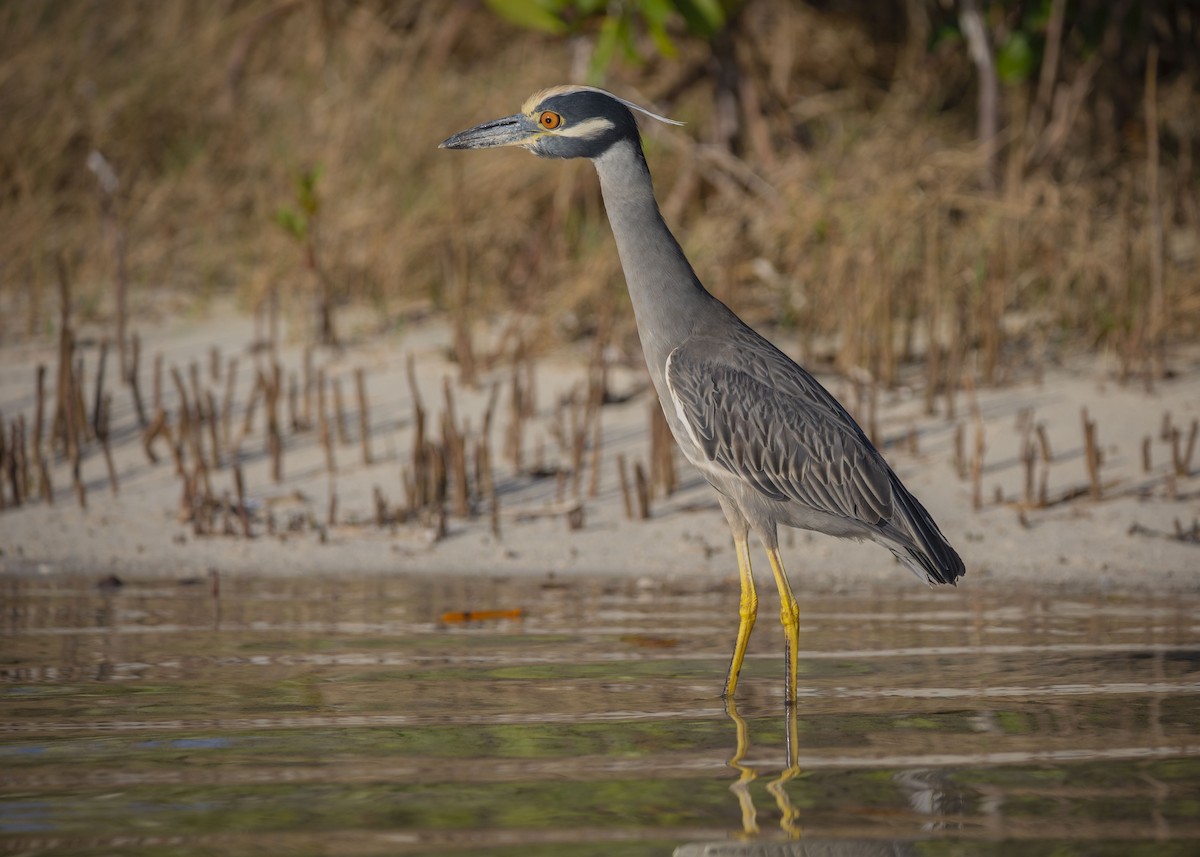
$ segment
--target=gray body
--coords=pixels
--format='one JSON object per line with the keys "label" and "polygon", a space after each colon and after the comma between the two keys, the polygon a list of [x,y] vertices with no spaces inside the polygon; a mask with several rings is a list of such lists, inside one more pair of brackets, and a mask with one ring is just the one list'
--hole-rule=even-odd
{"label": "gray body", "polygon": [[626,279],[649,372],[671,429],[683,453],[719,492],[732,527],[749,527],[769,546],[777,544],[777,523],[836,536],[874,540],[888,547],[913,571],[931,583],[949,583],[962,573],[962,564],[927,513],[901,483],[845,409],[811,375],[748,326],[702,286],[660,214],[640,146],[622,140],[594,160]]}
{"label": "gray body", "polygon": [[928,583],[954,583],[964,572],[963,563],[924,508],[906,489],[849,414],[811,375],[754,331],[704,288],[660,214],[632,110],[663,118],[598,89],[562,86],[530,97],[520,113],[458,133],[441,144],[447,148],[524,147],[543,157],[587,157],[594,162],[628,287],[647,366],[672,433],[686,457],[716,489],[734,537],[742,586],[741,623],[725,693],[732,696],[758,606],[746,546],[748,531],[757,534],[767,550],[781,598],[781,616],[788,639],[788,699],[795,703],[798,610],[778,554],[778,524],[880,543]]}

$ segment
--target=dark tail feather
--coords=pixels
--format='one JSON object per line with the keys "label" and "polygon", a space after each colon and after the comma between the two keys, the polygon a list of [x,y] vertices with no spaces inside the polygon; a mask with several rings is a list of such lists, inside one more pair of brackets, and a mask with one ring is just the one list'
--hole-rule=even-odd
{"label": "dark tail feather", "polygon": [[892,547],[893,552],[919,576],[924,576],[930,584],[955,584],[956,580],[965,574],[964,563],[942,534],[934,520],[919,502],[900,482],[892,473],[893,500],[896,505],[898,514],[893,518],[893,527],[909,536]]}

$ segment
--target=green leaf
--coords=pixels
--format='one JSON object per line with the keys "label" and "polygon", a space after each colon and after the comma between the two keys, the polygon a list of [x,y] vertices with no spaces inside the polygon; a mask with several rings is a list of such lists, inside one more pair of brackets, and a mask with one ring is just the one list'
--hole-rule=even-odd
{"label": "green leaf", "polygon": [[997,52],[996,63],[997,76],[1003,83],[1012,85],[1026,82],[1031,76],[1034,65],[1034,53],[1028,38],[1022,31],[1013,31]]}
{"label": "green leaf", "polygon": [[559,14],[567,4],[558,0],[485,0],[486,4],[494,13],[519,26],[558,35],[565,33],[568,27]]}
{"label": "green leaf", "polygon": [[293,208],[281,207],[274,214],[274,222],[282,228],[295,239],[302,240],[305,236],[307,229],[306,221]]}
{"label": "green leaf", "polygon": [[595,47],[589,65],[588,75],[591,82],[599,82],[603,80],[604,73],[612,61],[620,36],[620,17],[615,15],[610,15],[605,17],[598,34]]}
{"label": "green leaf", "polygon": [[674,0],[674,4],[685,22],[690,32],[706,37],[714,36],[724,26],[726,19],[725,12],[720,0]]}
{"label": "green leaf", "polygon": [[317,185],[323,174],[323,168],[319,165],[303,171],[296,177],[296,197],[302,211],[310,218],[316,215],[320,207],[320,199],[317,189]]}
{"label": "green leaf", "polygon": [[632,63],[640,63],[642,58],[638,51],[634,30],[629,15],[621,14],[619,18],[618,29],[618,43],[623,49],[625,58]]}
{"label": "green leaf", "polygon": [[643,15],[647,31],[657,50],[661,55],[667,58],[676,58],[677,50],[667,31],[667,23],[675,11],[675,7],[671,0],[644,0],[643,9]]}

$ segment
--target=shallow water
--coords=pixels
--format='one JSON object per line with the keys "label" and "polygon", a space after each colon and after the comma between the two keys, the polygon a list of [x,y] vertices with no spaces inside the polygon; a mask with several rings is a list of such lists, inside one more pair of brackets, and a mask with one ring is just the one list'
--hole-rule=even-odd
{"label": "shallow water", "polygon": [[[1200,598],[1173,594],[1081,596],[975,587],[933,592],[914,585],[802,597],[800,705],[792,721],[782,707],[782,638],[767,590],[733,712],[718,699],[736,624],[736,584],[328,576],[317,579],[136,580],[105,588],[92,579],[8,579],[0,593],[0,854],[433,854],[546,855],[1195,854],[1200,840]],[[464,622],[446,612],[488,610],[502,616]]]}

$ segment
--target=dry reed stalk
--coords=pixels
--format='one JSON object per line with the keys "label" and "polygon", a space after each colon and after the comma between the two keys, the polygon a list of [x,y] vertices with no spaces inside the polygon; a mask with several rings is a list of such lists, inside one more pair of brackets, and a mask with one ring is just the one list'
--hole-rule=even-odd
{"label": "dry reed stalk", "polygon": [[488,499],[493,491],[488,484],[494,481],[490,470],[491,466],[491,430],[500,389],[500,382],[493,382],[490,388],[487,402],[485,407],[480,439],[476,443],[473,474],[478,496]]}
{"label": "dry reed stalk", "polygon": [[72,457],[72,451],[79,441],[74,415],[74,367],[75,363],[73,353],[74,346],[73,337],[68,333],[60,343],[60,358],[56,396],[55,413],[52,430],[52,442],[68,459]]}
{"label": "dry reed stalk", "polygon": [[[72,481],[79,507],[86,509],[86,487],[82,479],[81,469],[82,455],[82,443],[78,426],[82,420],[78,398],[72,389],[62,391],[61,399],[64,407],[63,422],[67,439],[67,453],[71,466]],[[67,369],[67,383],[73,387],[71,369]]]}
{"label": "dry reed stalk", "polygon": [[1143,472],[1148,473],[1152,471],[1152,439],[1150,435],[1146,435],[1143,439],[1141,447],[1141,453]]}
{"label": "dry reed stalk", "polygon": [[178,367],[172,365],[170,372],[173,381],[179,398],[179,443],[184,446],[193,462],[202,459],[202,454],[200,437],[197,431],[198,416],[190,401],[183,379]]}
{"label": "dry reed stalk", "polygon": [[559,400],[555,407],[553,416],[549,428],[550,435],[558,447],[560,459],[565,459],[569,456],[568,447],[568,432],[566,418],[569,405],[576,393],[576,389],[573,385],[568,398]]}
{"label": "dry reed stalk", "polygon": [[81,456],[77,448],[71,461],[72,479],[77,501],[81,509],[87,509],[87,492],[85,483],[83,481],[81,471]]}
{"label": "dry reed stalk", "polygon": [[579,499],[581,495],[584,469],[584,460],[587,449],[587,444],[589,425],[586,408],[579,405],[573,396],[572,403],[571,470],[572,486],[572,494],[575,499]]}
{"label": "dry reed stalk", "polygon": [[198,433],[206,421],[204,389],[201,380],[200,365],[194,360],[189,362],[188,371],[191,393],[192,413],[195,429]]}
{"label": "dry reed stalk", "polygon": [[131,355],[128,375],[123,380],[130,388],[137,418],[139,427],[145,428],[148,423],[148,419],[141,392],[140,381],[141,337],[135,330],[130,337],[131,347]]}
{"label": "dry reed stalk", "polygon": [[[337,514],[339,503],[339,499],[336,487],[335,476],[330,476],[330,485],[328,493],[328,499],[326,515],[326,527],[333,528],[337,526]],[[322,541],[325,540],[323,536]]]}
{"label": "dry reed stalk", "polygon": [[1159,439],[1164,442],[1169,441],[1172,433],[1172,420],[1170,411],[1166,410],[1163,414],[1159,432]]}
{"label": "dry reed stalk", "polygon": [[587,496],[594,499],[599,492],[602,457],[602,423],[598,409],[593,422],[593,432],[591,442],[591,452],[589,482]]}
{"label": "dry reed stalk", "polygon": [[982,478],[983,466],[986,449],[985,429],[982,421],[977,421],[975,425],[975,435],[974,452],[971,464],[972,500],[974,510],[978,511],[983,507],[982,484]]}
{"label": "dry reed stalk", "polygon": [[22,502],[28,503],[31,499],[33,486],[29,461],[28,441],[26,419],[24,414],[18,414],[16,424],[18,440],[16,446],[18,458],[19,483],[21,487]]}
{"label": "dry reed stalk", "polygon": [[46,367],[42,364],[38,364],[36,372],[36,389],[33,446],[34,457],[38,472],[39,488],[40,495],[47,505],[53,505],[53,488],[51,483],[49,469],[43,445],[44,427],[44,417],[45,383]]}
{"label": "dry reed stalk", "polygon": [[173,364],[170,370],[171,377],[179,397],[179,410],[181,421],[181,429],[190,425],[191,421],[191,410],[187,390],[178,367]]}
{"label": "dry reed stalk", "polygon": [[413,405],[413,441],[411,455],[411,483],[412,489],[408,494],[408,511],[410,515],[418,514],[427,504],[429,498],[430,470],[427,454],[426,427],[426,413],[417,379],[413,354],[406,356],[406,373]]}
{"label": "dry reed stalk", "polygon": [[981,329],[982,341],[982,381],[990,386],[996,383],[1004,344],[1004,335],[1003,324],[1007,299],[1007,283],[1004,277],[992,275],[985,278],[983,293],[980,300],[983,310],[983,314],[978,323]]}
{"label": "dry reed stalk", "polygon": [[252,538],[252,533],[249,516],[249,511],[246,504],[244,478],[240,461],[235,458],[233,462],[233,471],[235,490],[237,500],[238,514],[244,538],[248,539]]}
{"label": "dry reed stalk", "polygon": [[[877,269],[885,253],[882,237],[876,234],[876,250],[875,254],[878,282],[880,286],[872,297],[875,304],[872,320],[877,347],[872,374],[872,385],[878,382],[890,387],[895,381],[897,356],[895,350],[895,332],[896,324],[894,306],[896,289],[894,275]],[[874,432],[871,437],[878,437]]]}
{"label": "dry reed stalk", "polygon": [[80,355],[76,361],[73,377],[73,387],[70,393],[74,400],[75,406],[74,410],[76,435],[80,443],[88,442],[95,439],[91,423],[87,418],[87,411],[84,394],[86,365],[84,357]]}
{"label": "dry reed stalk", "polygon": [[[21,506],[25,499],[21,484],[20,469],[21,449],[22,445],[21,434],[18,420],[14,419],[8,427],[8,440],[6,452],[4,459],[4,473],[9,483],[12,496],[13,505],[17,507]],[[4,433],[4,422],[0,419],[0,434]]]}
{"label": "dry reed stalk", "polygon": [[490,439],[495,410],[498,403],[500,388],[500,382],[493,382],[490,388],[487,403],[485,407],[482,428],[482,436],[484,440],[488,442],[490,447]]}
{"label": "dry reed stalk", "polygon": [[447,375],[443,380],[444,410],[442,414],[442,433],[444,453],[448,460],[447,465],[448,474],[453,483],[454,505],[454,513],[460,517],[469,517],[471,510],[466,458],[466,446],[465,433],[458,429],[455,400],[450,380]]}
{"label": "dry reed stalk", "polygon": [[527,419],[533,419],[536,415],[536,376],[534,359],[530,349],[523,347],[520,356],[523,376],[521,408],[522,416]]}
{"label": "dry reed stalk", "polygon": [[103,398],[96,422],[96,435],[101,445],[109,479],[110,489],[113,496],[117,496],[119,491],[117,474],[112,454],[110,439],[110,423],[112,404],[112,393],[106,393]]}
{"label": "dry reed stalk", "polygon": [[982,423],[982,415],[978,400],[976,387],[973,373],[969,372],[964,372],[962,380],[962,385],[967,396],[969,413],[974,421],[978,423]]}
{"label": "dry reed stalk", "polygon": [[623,454],[618,453],[616,457],[616,464],[626,520],[634,520],[634,509],[629,480],[626,460]]}
{"label": "dry reed stalk", "polygon": [[223,442],[226,447],[230,447],[232,443],[232,419],[239,362],[237,356],[231,356],[228,362],[225,377],[225,387],[222,399],[221,412],[221,427]]}
{"label": "dry reed stalk", "polygon": [[406,517],[411,516],[418,507],[417,500],[417,489],[411,465],[406,464],[401,466],[401,482],[405,497],[405,503]]}
{"label": "dry reed stalk", "polygon": [[965,481],[968,477],[968,468],[965,450],[965,428],[964,424],[956,421],[954,435],[954,466],[959,479]]}
{"label": "dry reed stalk", "polygon": [[194,517],[194,512],[193,485],[191,476],[185,471],[181,476],[181,494],[177,519],[178,523],[183,524],[192,521]]}
{"label": "dry reed stalk", "polygon": [[71,374],[74,363],[74,339],[70,324],[70,279],[65,257],[61,251],[56,256],[56,266],[60,305],[59,320],[58,364],[56,383],[56,394],[54,415],[52,419],[50,441],[52,449],[59,446],[66,455],[70,453],[70,426],[66,416],[68,408],[67,395],[72,386]]}
{"label": "dry reed stalk", "polygon": [[454,278],[458,285],[453,315],[453,349],[459,369],[459,382],[473,389],[478,386],[478,364],[471,329],[471,322],[469,314],[469,287],[466,277],[459,276]]}
{"label": "dry reed stalk", "polygon": [[506,455],[515,472],[519,473],[522,468],[522,461],[524,422],[522,411],[522,397],[520,376],[514,363],[511,377],[510,420],[506,429],[505,442]]}
{"label": "dry reed stalk", "polygon": [[549,471],[546,464],[545,457],[545,439],[539,436],[534,448],[534,462],[530,471],[533,474],[540,476],[546,475]]}
{"label": "dry reed stalk", "polygon": [[2,415],[0,415],[0,511],[4,511],[7,507],[7,502],[5,498],[4,483],[4,477],[8,471],[9,454],[5,438],[4,423]]}
{"label": "dry reed stalk", "polygon": [[370,465],[372,460],[370,445],[370,433],[369,402],[366,385],[364,368],[358,367],[354,371],[358,412],[358,416],[362,461],[363,465]]}
{"label": "dry reed stalk", "polygon": [[199,422],[192,423],[195,445],[195,453],[192,468],[197,492],[203,490],[203,497],[206,509],[211,500],[213,495],[208,464],[202,448]]}
{"label": "dry reed stalk", "polygon": [[966,296],[959,290],[955,295],[954,305],[955,311],[955,321],[950,325],[951,337],[946,360],[947,367],[951,367],[952,375],[945,385],[946,418],[952,420],[956,419],[957,394],[965,376],[970,375],[962,369],[968,346],[968,329],[969,324]]}
{"label": "dry reed stalk", "polygon": [[927,417],[936,413],[936,395],[941,383],[942,362],[938,328],[940,317],[939,309],[942,301],[940,273],[941,269],[941,245],[937,207],[930,209],[925,225],[924,262],[923,280],[926,290],[923,306],[926,332],[926,385],[924,393],[924,409]]}
{"label": "dry reed stalk", "polygon": [[153,443],[164,430],[167,419],[167,413],[160,408],[142,434],[142,443],[143,449],[150,463],[155,465],[158,461],[158,457],[153,448]]}
{"label": "dry reed stalk", "polygon": [[650,504],[651,500],[649,483],[644,469],[640,461],[634,463],[634,471],[638,516],[642,520],[648,520],[651,515]]}
{"label": "dry reed stalk", "polygon": [[595,337],[589,360],[587,372],[588,382],[587,407],[589,420],[593,417],[609,398],[608,384],[609,366],[605,354],[611,338],[612,312],[610,308],[601,321],[601,326]]}
{"label": "dry reed stalk", "polygon": [[281,368],[277,362],[273,362],[269,373],[259,372],[260,382],[264,391],[264,402],[266,418],[266,451],[271,463],[271,479],[278,484],[283,479],[283,445],[279,425],[279,414],[278,401],[280,396],[281,378]]}
{"label": "dry reed stalk", "polygon": [[333,402],[334,422],[337,435],[338,443],[344,446],[349,444],[350,440],[346,425],[345,410],[340,379],[335,377],[331,381],[333,396]]}
{"label": "dry reed stalk", "polygon": [[1048,482],[1050,466],[1053,457],[1044,422],[1038,423],[1035,428],[1035,435],[1038,441],[1039,455],[1041,466],[1038,485],[1037,502],[1038,506],[1045,507],[1048,503]]}
{"label": "dry reed stalk", "polygon": [[163,407],[162,401],[164,357],[161,352],[155,354],[152,376],[152,408],[157,411]]}
{"label": "dry reed stalk", "polygon": [[326,381],[324,369],[318,369],[316,376],[316,418],[318,441],[323,448],[327,474],[336,474],[336,462],[326,403]]}
{"label": "dry reed stalk", "polygon": [[385,528],[389,522],[389,518],[386,500],[379,485],[375,484],[372,491],[375,522],[376,526],[381,529]]}
{"label": "dry reed stalk", "polygon": [[228,489],[224,489],[222,493],[220,508],[221,512],[222,526],[222,535],[229,537],[235,536],[237,532],[234,525],[232,504],[232,499]]}
{"label": "dry reed stalk", "polygon": [[194,535],[201,536],[208,534],[208,528],[206,519],[208,507],[208,499],[207,492],[201,492],[200,485],[202,480],[201,473],[204,466],[202,460],[198,460],[193,463],[192,473],[190,477],[190,482],[192,489],[190,496],[190,506],[189,511]]}
{"label": "dry reed stalk", "polygon": [[1183,445],[1183,435],[1179,428],[1172,427],[1171,432],[1171,444],[1172,468],[1176,476],[1186,477],[1190,475],[1192,458],[1195,450],[1198,432],[1200,426],[1195,418],[1190,425],[1187,441]]}
{"label": "dry reed stalk", "polygon": [[556,487],[555,494],[555,500],[556,504],[561,504],[565,501],[567,478],[567,472],[560,468],[555,473],[555,483]]}
{"label": "dry reed stalk", "polygon": [[[490,444],[486,432],[476,443],[475,452],[477,479],[481,495],[485,498],[489,508],[489,520],[492,536],[498,540],[501,536],[499,501],[491,461]],[[493,385],[493,392],[497,387]]]}
{"label": "dry reed stalk", "polygon": [[252,433],[255,416],[259,401],[265,397],[265,391],[263,375],[261,370],[256,372],[244,413],[238,437],[233,447],[235,451],[240,450],[242,441]]}
{"label": "dry reed stalk", "polygon": [[1087,408],[1083,407],[1081,411],[1085,451],[1085,459],[1090,485],[1090,493],[1093,499],[1099,500],[1102,495],[1102,487],[1100,473],[1102,461],[1096,438],[1096,423],[1089,418]]}
{"label": "dry reed stalk", "polygon": [[1150,238],[1148,242],[1150,289],[1145,347],[1149,350],[1148,384],[1165,376],[1164,338],[1166,311],[1164,280],[1164,232],[1159,178],[1160,156],[1158,109],[1157,101],[1158,45],[1152,41],[1149,47],[1146,62],[1143,114],[1145,118],[1147,163],[1146,180],[1147,203],[1150,209]]}
{"label": "dry reed stalk", "polygon": [[672,495],[677,487],[677,475],[674,457],[675,442],[664,414],[657,400],[653,399],[649,404],[650,440],[651,444],[650,459],[650,475],[649,488],[651,497],[655,496],[655,489],[661,487],[664,497]]}
{"label": "dry reed stalk", "polygon": [[300,432],[300,415],[298,409],[298,399],[299,395],[298,382],[295,372],[288,371],[288,377],[287,402],[288,424],[294,434]]}
{"label": "dry reed stalk", "polygon": [[301,418],[303,429],[308,431],[313,426],[312,411],[313,400],[312,393],[314,381],[314,354],[312,344],[307,344],[304,349],[303,360],[303,380],[302,413]]}
{"label": "dry reed stalk", "polygon": [[448,467],[445,450],[432,443],[427,443],[424,455],[428,482],[425,492],[425,504],[424,509],[427,518],[432,513],[435,528],[435,538],[439,540],[446,535],[446,499],[448,495]]}
{"label": "dry reed stalk", "polygon": [[1021,448],[1021,459],[1024,470],[1024,505],[1031,508],[1036,505],[1035,487],[1037,452],[1030,436],[1026,433],[1022,439]]}
{"label": "dry reed stalk", "polygon": [[107,338],[101,340],[98,359],[97,370],[94,387],[92,415],[91,423],[93,435],[99,438],[99,426],[104,394],[104,384],[109,344]]}
{"label": "dry reed stalk", "polygon": [[222,465],[222,448],[220,436],[220,428],[221,420],[218,415],[216,399],[214,393],[210,390],[205,390],[205,397],[211,459],[210,463],[213,470],[219,470]]}

